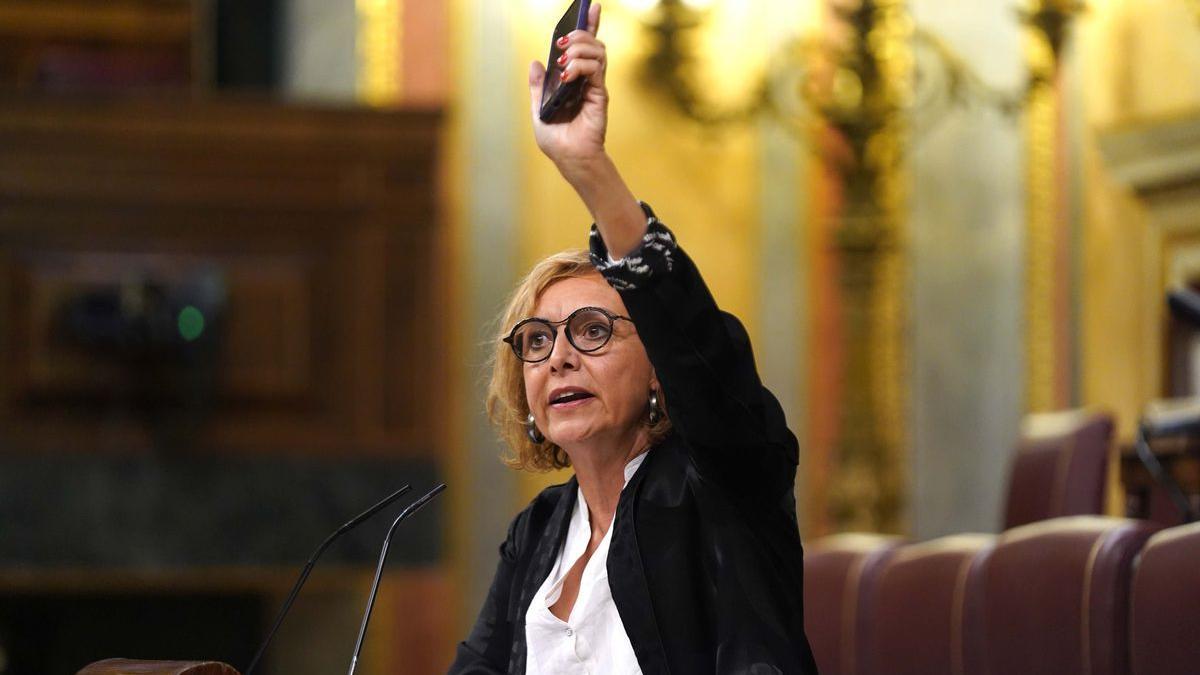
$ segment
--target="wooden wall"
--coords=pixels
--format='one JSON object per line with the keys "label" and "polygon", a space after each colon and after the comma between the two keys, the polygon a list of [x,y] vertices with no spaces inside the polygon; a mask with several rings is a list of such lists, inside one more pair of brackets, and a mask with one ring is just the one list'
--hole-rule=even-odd
{"label": "wooden wall", "polygon": [[[436,172],[440,114],[432,110],[383,111],[304,107],[256,99],[107,96],[46,96],[0,92],[0,472],[13,479],[1,482],[0,520],[42,523],[16,529],[23,539],[0,551],[0,596],[30,598],[103,593],[180,594],[197,574],[213,592],[250,592],[263,599],[263,628],[308,551],[332,528],[383,495],[376,483],[412,482],[416,494],[442,474],[450,359]],[[446,574],[437,504],[406,529],[382,589],[362,672],[438,672],[453,653]],[[381,532],[373,522],[342,541],[324,570],[343,582],[307,593],[266,672],[293,672],[298,658],[324,673],[348,653]],[[168,328],[157,348],[128,339],[100,348],[71,338],[63,313],[89,298],[116,298],[125,321],[149,320],[148,300],[176,295],[198,284],[214,285],[223,301],[194,349]],[[221,490],[186,484],[186,504],[171,506],[163,478],[220,483]],[[70,513],[83,514],[87,533],[65,548],[55,543],[71,537]],[[313,472],[324,471],[326,494],[301,489]],[[189,551],[233,550],[217,560],[189,558]],[[237,541],[262,544],[258,559]],[[108,552],[131,540],[142,550]],[[85,473],[88,490],[71,490]],[[184,545],[207,538],[217,547]]]}
{"label": "wooden wall", "polygon": [[39,99],[0,98],[0,436],[5,446],[32,449],[71,446],[124,451],[149,449],[143,425],[133,418],[112,420],[113,397],[135,387],[129,367],[64,344],[57,319],[70,299],[106,289],[126,295],[147,284],[170,290],[202,274],[217,275],[228,297],[209,420],[200,446],[230,451],[375,454],[423,452],[436,430],[436,397],[443,381],[435,260],[436,214],[434,176],[436,113],[300,109],[270,103],[105,98]]}
{"label": "wooden wall", "polygon": [[214,57],[211,29],[215,2],[186,0],[124,0],[117,2],[90,0],[3,0],[0,4],[0,85],[27,90],[58,90],[136,87],[172,88],[181,90],[191,86],[206,86],[213,79]]}

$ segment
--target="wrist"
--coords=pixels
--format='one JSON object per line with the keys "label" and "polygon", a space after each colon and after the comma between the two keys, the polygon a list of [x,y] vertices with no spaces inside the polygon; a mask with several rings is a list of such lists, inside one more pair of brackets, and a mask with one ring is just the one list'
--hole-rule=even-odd
{"label": "wrist", "polygon": [[621,176],[615,164],[606,153],[601,152],[593,155],[578,156],[556,161],[557,168],[579,196],[590,213],[607,247],[614,259],[622,258],[639,245],[646,228],[647,217]]}
{"label": "wrist", "polygon": [[593,154],[574,156],[555,160],[556,167],[565,180],[578,190],[610,179],[615,172],[615,166],[610,157],[602,149],[599,153]]}

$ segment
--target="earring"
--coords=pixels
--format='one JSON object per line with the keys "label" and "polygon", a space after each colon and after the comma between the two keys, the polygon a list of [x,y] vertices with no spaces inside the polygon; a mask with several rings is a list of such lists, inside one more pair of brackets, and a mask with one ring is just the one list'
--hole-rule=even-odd
{"label": "earring", "polygon": [[661,408],[659,407],[658,390],[651,388],[649,395],[649,416],[648,421],[650,426],[653,426],[661,420],[662,414]]}
{"label": "earring", "polygon": [[536,426],[534,415],[530,412],[526,421],[526,432],[529,439],[535,444],[540,444],[545,441],[545,437]]}

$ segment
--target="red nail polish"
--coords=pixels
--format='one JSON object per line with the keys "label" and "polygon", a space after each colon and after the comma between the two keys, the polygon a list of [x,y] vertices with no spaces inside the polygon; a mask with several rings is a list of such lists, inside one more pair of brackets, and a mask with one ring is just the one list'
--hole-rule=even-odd
{"label": "red nail polish", "polygon": [[557,59],[557,61],[561,66],[561,64],[565,64],[567,60],[567,56],[568,55],[564,54]]}
{"label": "red nail polish", "polygon": [[569,38],[567,36],[563,36],[559,38],[558,43],[560,46],[564,46],[569,42]]}
{"label": "red nail polish", "polygon": [[563,81],[567,80],[568,72],[564,70],[561,74],[559,78]]}

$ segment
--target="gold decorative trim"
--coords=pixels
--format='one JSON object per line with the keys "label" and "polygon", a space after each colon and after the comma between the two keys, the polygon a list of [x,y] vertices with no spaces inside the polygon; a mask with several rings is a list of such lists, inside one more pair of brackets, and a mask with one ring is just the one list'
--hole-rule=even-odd
{"label": "gold decorative trim", "polygon": [[358,65],[356,85],[359,100],[377,106],[395,104],[400,100],[402,80],[402,41],[403,13],[402,0],[356,0],[358,23],[356,46]]}
{"label": "gold decorative trim", "polygon": [[[1056,391],[1056,356],[1055,295],[1056,287],[1055,262],[1057,250],[1055,232],[1056,213],[1055,148],[1057,113],[1057,94],[1052,86],[1044,83],[1035,86],[1030,92],[1026,114],[1027,157],[1026,162],[1026,286],[1025,291],[1026,341],[1026,409],[1033,412],[1052,410],[1058,406]],[[1031,70],[1037,58],[1045,58],[1045,51],[1030,48]]]}
{"label": "gold decorative trim", "polygon": [[[875,404],[877,432],[885,456],[879,477],[881,501],[877,524],[882,530],[907,531],[907,491],[905,467],[909,461],[908,436],[908,348],[909,242],[906,223],[908,187],[911,181],[907,163],[903,161],[910,135],[905,115],[893,114],[867,146],[867,159],[878,166],[875,188],[875,198],[879,208],[885,245],[878,260],[870,354],[877,374]],[[879,14],[876,27],[866,39],[882,43],[877,50],[881,78],[890,104],[900,110],[911,93],[913,74],[911,43],[912,21],[904,2],[877,2]]]}
{"label": "gold decorative trim", "polygon": [[911,18],[900,0],[872,0],[843,18],[854,33],[854,46],[839,65],[847,81],[855,81],[854,96],[825,105],[824,113],[837,137],[849,147],[850,160],[830,162],[846,191],[835,234],[844,347],[843,380],[833,466],[830,472],[827,512],[835,529],[895,532],[906,530],[908,417],[907,345],[908,245],[905,220],[909,176],[904,160],[910,134],[904,109],[912,89]]}

